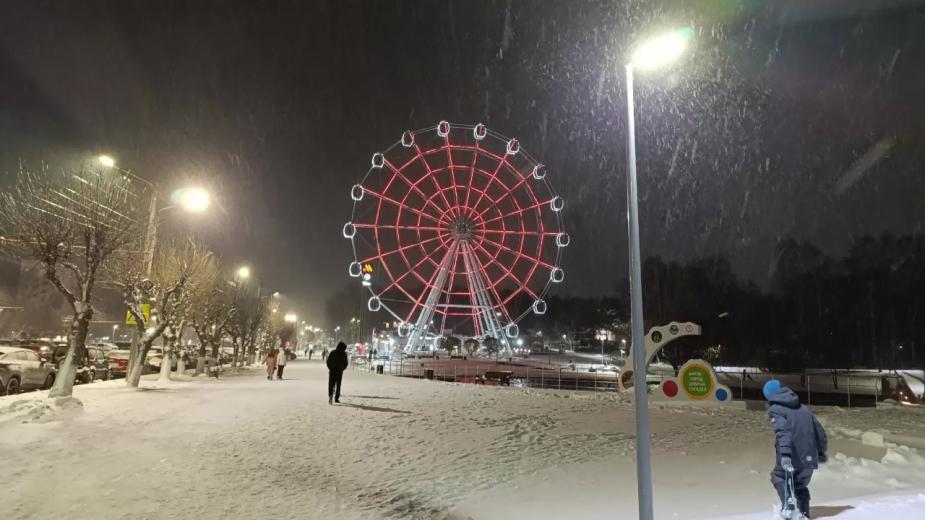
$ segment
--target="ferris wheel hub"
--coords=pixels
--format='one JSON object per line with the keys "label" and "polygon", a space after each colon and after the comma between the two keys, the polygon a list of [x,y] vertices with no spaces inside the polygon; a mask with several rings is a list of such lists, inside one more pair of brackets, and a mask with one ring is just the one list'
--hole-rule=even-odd
{"label": "ferris wheel hub", "polygon": [[449,223],[448,230],[449,234],[454,240],[461,241],[468,241],[474,238],[477,228],[475,223],[470,218],[458,218]]}

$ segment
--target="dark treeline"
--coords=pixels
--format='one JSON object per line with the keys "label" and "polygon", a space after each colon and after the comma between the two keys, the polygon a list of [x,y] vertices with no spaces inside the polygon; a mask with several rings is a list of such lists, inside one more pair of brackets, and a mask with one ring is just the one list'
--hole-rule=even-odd
{"label": "dark treeline", "polygon": [[[695,356],[704,356],[718,363],[762,366],[781,371],[797,371],[803,368],[922,368],[925,364],[925,345],[923,335],[925,306],[925,239],[922,235],[897,237],[888,235],[859,238],[841,259],[830,258],[813,245],[786,237],[778,243],[768,291],[736,277],[725,257],[710,257],[684,263],[666,262],[657,257],[645,260],[643,268],[646,328],[675,320],[701,323],[704,336],[676,341],[665,350],[665,357],[675,365]],[[542,330],[547,334],[576,333],[603,327],[616,331],[620,337],[628,335],[628,288],[624,287],[619,298],[549,297],[549,312],[543,317],[529,317],[521,325],[524,332]]]}
{"label": "dark treeline", "polygon": [[[896,236],[887,234],[878,238],[858,238],[841,259],[825,255],[814,245],[789,238],[782,239],[776,248],[767,290],[736,276],[727,260],[721,256],[698,259],[684,263],[665,261],[659,257],[648,258],[643,266],[646,329],[675,320],[701,323],[704,336],[677,340],[664,350],[662,357],[676,366],[693,357],[703,357],[720,364],[759,366],[779,371],[798,371],[804,368],[925,368],[925,235]],[[603,346],[612,352],[622,338],[629,339],[629,289],[625,282],[616,295],[597,298],[550,295],[547,314],[538,317],[529,312],[520,323],[521,332],[536,341],[541,330],[545,344],[556,344],[564,334],[572,346],[583,346],[596,350],[602,346],[594,337],[595,330],[607,329],[616,333],[616,341]],[[388,316],[368,312],[365,308],[367,293],[351,285],[326,301],[329,326],[341,325],[339,338],[366,338],[374,326],[382,331]],[[528,309],[530,300],[516,301],[512,307]],[[351,325],[351,317],[361,317],[362,325]]]}

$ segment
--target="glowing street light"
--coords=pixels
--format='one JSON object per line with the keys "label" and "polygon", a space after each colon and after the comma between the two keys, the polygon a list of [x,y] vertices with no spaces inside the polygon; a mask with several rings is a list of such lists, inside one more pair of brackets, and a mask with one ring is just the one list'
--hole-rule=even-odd
{"label": "glowing street light", "polygon": [[192,187],[180,190],[180,195],[179,200],[181,205],[187,210],[194,213],[199,213],[205,211],[209,206],[211,202],[211,198],[208,192],[200,188]]}
{"label": "glowing street light", "polygon": [[296,314],[291,313],[287,313],[284,317],[285,322],[294,323],[298,320]]}
{"label": "glowing street light", "polygon": [[114,158],[108,155],[103,154],[97,157],[98,162],[103,166],[107,168],[112,168],[115,166],[115,162]]}
{"label": "glowing street light", "polygon": [[[632,344],[634,349],[644,348],[643,309],[638,213],[633,75],[634,65],[645,71],[666,65],[677,59],[685,50],[693,32],[691,28],[684,28],[652,39],[637,48],[630,62],[625,65],[627,101],[627,142],[628,166],[627,177],[628,221],[631,299]],[[654,516],[651,462],[651,445],[646,378],[647,359],[643,353],[637,352],[634,356],[633,374],[635,401],[638,509],[640,520],[652,520]]]}
{"label": "glowing street light", "polygon": [[236,273],[238,278],[242,280],[245,280],[249,278],[251,273],[250,270],[251,269],[247,266],[243,266],[239,267]]}
{"label": "glowing street light", "polygon": [[641,70],[651,70],[665,65],[674,61],[680,57],[686,49],[688,42],[693,35],[692,29],[688,27],[671,32],[652,39],[639,46],[632,55],[631,63]]}

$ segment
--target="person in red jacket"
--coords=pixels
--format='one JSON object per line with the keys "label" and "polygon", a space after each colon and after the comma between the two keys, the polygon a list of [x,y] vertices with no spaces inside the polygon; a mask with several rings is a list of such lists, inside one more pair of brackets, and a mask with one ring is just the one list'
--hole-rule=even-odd
{"label": "person in red jacket", "polygon": [[277,365],[277,350],[272,348],[271,348],[267,354],[265,361],[267,368],[267,379],[272,381]]}

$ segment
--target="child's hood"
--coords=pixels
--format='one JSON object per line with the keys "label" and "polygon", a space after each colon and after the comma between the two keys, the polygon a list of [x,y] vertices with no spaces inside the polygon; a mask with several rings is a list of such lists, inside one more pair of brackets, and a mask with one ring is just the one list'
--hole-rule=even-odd
{"label": "child's hood", "polygon": [[778,404],[789,408],[796,409],[800,407],[801,405],[799,398],[789,387],[781,387],[770,396],[769,401],[770,405]]}

